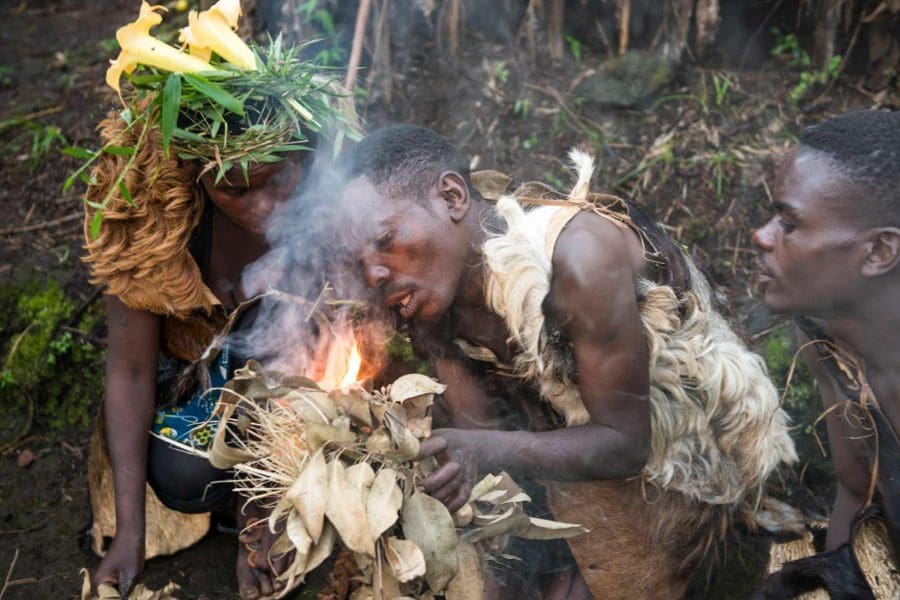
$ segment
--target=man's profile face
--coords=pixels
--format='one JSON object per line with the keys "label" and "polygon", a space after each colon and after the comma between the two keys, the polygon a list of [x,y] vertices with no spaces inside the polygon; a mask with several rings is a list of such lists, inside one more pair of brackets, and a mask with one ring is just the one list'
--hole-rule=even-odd
{"label": "man's profile face", "polygon": [[852,303],[860,291],[860,265],[863,258],[860,241],[862,229],[859,219],[854,219],[848,205],[865,203],[853,201],[853,195],[861,192],[837,176],[834,164],[826,155],[802,150],[790,154],[780,168],[776,184],[772,218],[754,234],[753,240],[759,251],[759,284],[765,305],[773,311],[825,317]]}
{"label": "man's profile face", "polygon": [[426,201],[431,210],[415,199],[395,198],[380,192],[366,176],[360,176],[349,183],[341,196],[341,211],[348,216],[347,230],[353,237],[350,244],[359,261],[367,285],[375,290],[386,308],[393,311],[403,320],[433,321],[441,317],[452,304],[465,267],[466,245],[460,237],[460,227],[450,219],[436,190],[432,188]]}

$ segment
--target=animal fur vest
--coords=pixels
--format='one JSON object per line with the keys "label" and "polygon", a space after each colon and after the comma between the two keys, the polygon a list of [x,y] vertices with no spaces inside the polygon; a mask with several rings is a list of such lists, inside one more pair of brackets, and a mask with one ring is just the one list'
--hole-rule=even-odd
{"label": "animal fur vest", "polygon": [[[797,460],[788,431],[788,417],[779,407],[779,398],[761,357],[748,349],[713,306],[710,285],[688,257],[682,256],[691,282],[684,291],[641,278],[634,282],[649,353],[650,395],[652,422],[652,445],[650,457],[642,475],[645,481],[700,502],[722,506],[755,502],[767,477],[781,463]],[[541,305],[550,288],[553,250],[557,237],[570,219],[583,210],[590,210],[638,233],[649,259],[660,256],[649,237],[631,220],[621,199],[587,192],[593,169],[592,157],[572,151],[578,179],[570,195],[553,198],[545,187],[538,207],[525,211],[520,203],[535,202],[524,186],[511,195],[500,195],[495,206],[508,225],[505,233],[490,237],[483,247],[487,270],[486,295],[489,307],[506,321],[512,338],[523,348],[513,367],[518,376],[536,383],[543,397],[570,427],[590,421],[576,384],[571,349],[546,325]],[[617,210],[601,203],[611,199],[619,204]]]}

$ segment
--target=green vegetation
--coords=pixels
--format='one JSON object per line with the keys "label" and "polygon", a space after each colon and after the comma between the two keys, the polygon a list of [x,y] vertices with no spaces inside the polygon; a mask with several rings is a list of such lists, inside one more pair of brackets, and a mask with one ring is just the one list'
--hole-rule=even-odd
{"label": "green vegetation", "polygon": [[776,38],[776,43],[769,53],[773,56],[781,58],[786,61],[787,65],[796,69],[801,69],[799,82],[792,88],[789,94],[789,100],[793,105],[797,105],[815,85],[825,85],[835,80],[840,76],[841,56],[837,55],[831,57],[824,66],[818,69],[813,67],[808,52],[801,47],[798,39],[794,33],[784,34],[777,28],[773,28],[772,32]]}
{"label": "green vegetation", "polygon": [[564,38],[568,46],[570,51],[574,58],[576,62],[581,62],[582,56],[582,44],[580,40],[573,36],[568,34],[564,36]]}
{"label": "green vegetation", "polygon": [[347,57],[346,44],[342,41],[335,28],[332,17],[328,9],[321,7],[319,0],[307,0],[297,5],[296,10],[302,21],[313,29],[317,38],[314,48],[316,52],[311,61],[326,66],[341,66],[346,63]]}
{"label": "green vegetation", "polygon": [[75,301],[66,295],[57,282],[51,281],[42,285],[33,281],[23,284],[11,283],[0,287],[0,314],[5,315],[0,327],[0,417],[7,419],[14,415],[34,412],[35,424],[59,431],[72,427],[86,428],[89,424],[90,405],[102,395],[102,352],[86,341],[91,332],[101,325],[100,309],[93,305],[80,312]]}
{"label": "green vegetation", "polygon": [[[796,353],[796,346],[786,325],[777,329],[767,336],[761,348],[773,381],[785,383],[786,388],[783,394],[784,407],[788,411],[797,427],[806,434],[811,434],[815,422],[822,410],[814,378],[803,360]],[[788,378],[793,366],[793,372],[789,382]]]}
{"label": "green vegetation", "polygon": [[45,124],[38,123],[26,118],[12,118],[0,121],[0,133],[10,132],[10,139],[2,145],[2,150],[6,152],[27,153],[27,163],[30,168],[35,168],[41,160],[54,148],[69,145],[60,128],[53,123]]}

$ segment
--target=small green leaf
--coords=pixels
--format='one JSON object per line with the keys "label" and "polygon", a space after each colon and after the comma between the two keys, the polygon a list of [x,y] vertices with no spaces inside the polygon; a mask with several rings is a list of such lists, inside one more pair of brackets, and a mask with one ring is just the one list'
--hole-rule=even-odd
{"label": "small green leaf", "polygon": [[126,108],[120,112],[120,116],[127,126],[131,126],[133,121],[132,113],[130,108]]}
{"label": "small green leaf", "polygon": [[231,112],[243,116],[244,112],[243,104],[236,98],[220,86],[196,74],[183,74],[184,80],[198,91]]}
{"label": "small green leaf", "polygon": [[137,207],[132,198],[131,194],[128,189],[127,186],[123,180],[120,180],[118,186],[119,191],[121,196],[132,206],[136,208]]}
{"label": "small green leaf", "polygon": [[162,145],[165,155],[168,156],[168,150],[171,137],[175,128],[181,100],[181,78],[179,74],[173,73],[168,76],[162,96],[161,121]]}
{"label": "small green leaf", "polygon": [[103,152],[115,156],[132,156],[135,152],[135,148],[131,146],[107,146],[103,148]]}
{"label": "small green leaf", "polygon": [[198,142],[203,142],[207,139],[195,133],[194,133],[177,127],[173,129],[173,136],[181,138],[189,141]]}
{"label": "small green leaf", "polygon": [[92,218],[90,226],[90,236],[92,240],[96,240],[99,236],[103,217],[103,212],[99,210],[95,212]]}
{"label": "small green leaf", "polygon": [[94,157],[96,153],[94,151],[84,148],[74,146],[70,146],[60,150],[63,154],[79,159],[86,160],[90,159]]}

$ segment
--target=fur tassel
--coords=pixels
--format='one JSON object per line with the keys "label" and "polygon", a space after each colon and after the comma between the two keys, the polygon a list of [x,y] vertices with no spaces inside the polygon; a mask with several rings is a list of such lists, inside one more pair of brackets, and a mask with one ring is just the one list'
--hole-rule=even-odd
{"label": "fur tassel", "polygon": [[576,176],[576,181],[568,196],[569,200],[574,201],[582,202],[586,201],[595,165],[593,156],[577,148],[572,148],[569,152],[568,156],[571,162],[571,168]]}

